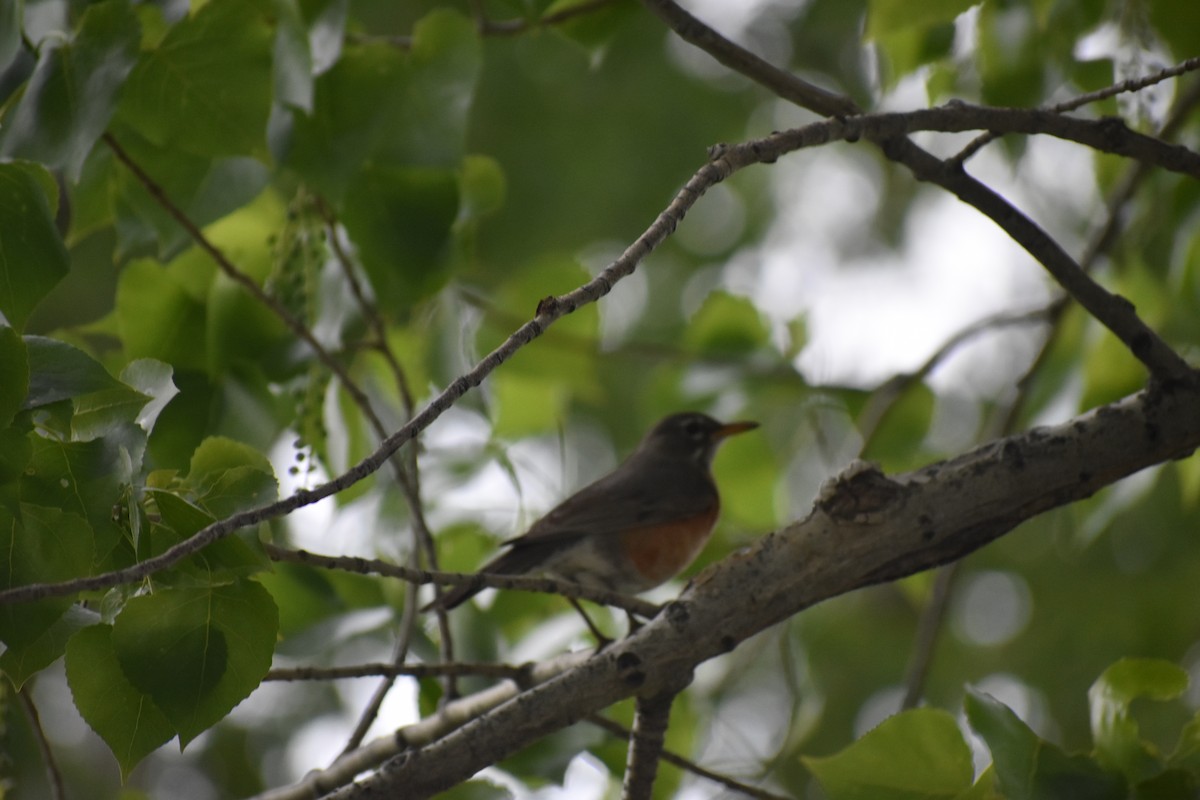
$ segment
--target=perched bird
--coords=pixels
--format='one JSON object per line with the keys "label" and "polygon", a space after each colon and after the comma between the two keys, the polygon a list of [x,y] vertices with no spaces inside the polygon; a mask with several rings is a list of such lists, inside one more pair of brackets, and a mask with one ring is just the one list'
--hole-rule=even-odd
{"label": "perched bird", "polygon": [[[721,423],[702,413],[688,412],[667,416],[648,432],[633,453],[612,472],[577,492],[532,525],[528,532],[505,543],[509,548],[480,568],[479,572],[506,575],[540,574],[610,591],[634,594],[656,587],[684,570],[700,552],[713,530],[719,511],[719,495],[709,468],[718,446],[726,437],[759,427],[756,422]],[[476,585],[459,585],[425,607],[454,608],[482,589]]]}

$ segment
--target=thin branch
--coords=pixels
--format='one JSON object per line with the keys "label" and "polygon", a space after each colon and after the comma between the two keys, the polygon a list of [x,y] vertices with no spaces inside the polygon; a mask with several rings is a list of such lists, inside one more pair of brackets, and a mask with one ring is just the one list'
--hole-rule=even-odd
{"label": "thin branch", "polygon": [[[1132,200],[1137,189],[1149,174],[1149,167],[1143,162],[1135,162],[1122,177],[1106,202],[1107,212],[1104,221],[1089,239],[1080,257],[1080,266],[1090,273],[1101,257],[1111,249],[1120,233],[1125,209]],[[1061,323],[1068,307],[1065,298],[1052,309],[1049,330],[1040,350],[1017,382],[1018,392],[998,428],[1001,434],[1014,430],[1029,394],[1035,376],[1039,374],[1049,359],[1062,327]],[[1160,138],[1171,140],[1179,133],[1185,122],[1200,102],[1200,79],[1193,80],[1189,88],[1178,97],[1159,134]]]}
{"label": "thin branch", "polygon": [[659,761],[663,752],[666,732],[669,725],[670,711],[676,692],[666,692],[650,697],[638,697],[635,706],[635,720],[629,741],[622,796],[622,800],[651,800]]}
{"label": "thin branch", "polygon": [[915,370],[894,376],[873,392],[857,419],[856,426],[864,442],[861,451],[867,451],[875,434],[906,392],[924,381],[934,369],[959,348],[981,335],[1011,327],[1024,326],[1047,322],[1057,304],[1053,303],[1046,307],[1023,312],[1002,312],[974,322],[952,335]]}
{"label": "thin branch", "polygon": [[902,709],[915,708],[921,700],[927,675],[949,603],[955,578],[962,561],[957,561],[939,569],[936,574],[929,598],[921,614],[905,681],[905,692],[901,705]]}
{"label": "thin branch", "polygon": [[[984,184],[969,176],[957,162],[942,161],[903,137],[920,128],[952,130],[973,127],[994,130],[1004,125],[1025,133],[1044,132],[1077,140],[1096,148],[1154,161],[1158,165],[1200,177],[1200,154],[1131,131],[1119,121],[1088,122],[1048,112],[994,109],[955,103],[947,107],[894,115],[869,115],[828,122],[834,137],[854,140],[863,135],[876,143],[887,157],[908,167],[917,179],[935,183],[989,217],[1038,261],[1085,309],[1111,330],[1159,380],[1186,380],[1191,372],[1189,365],[1137,316],[1132,305],[1094,282],[1044,230]],[[705,50],[723,63],[785,98],[821,113],[855,113],[859,111],[847,97],[815,95],[813,86],[774,66],[717,33],[671,0],[642,0],[683,39]],[[815,126],[808,126],[734,148],[717,148],[713,160],[722,160],[737,150],[735,161],[772,161],[783,153],[772,146]],[[947,113],[959,110],[970,114]]]}
{"label": "thin branch", "polygon": [[534,577],[483,573],[455,573],[426,570],[403,566],[380,560],[349,556],[330,556],[314,554],[304,550],[294,550],[267,543],[264,547],[272,560],[301,564],[362,574],[373,574],[400,579],[415,584],[436,583],[453,586],[464,585],[554,594],[569,598],[582,599],[627,611],[644,618],[652,618],[660,612],[662,607],[636,597],[555,579]]}
{"label": "thin branch", "polygon": [[57,764],[53,751],[42,727],[37,709],[29,693],[28,686],[22,690],[15,692],[20,706],[25,716],[36,743],[43,762],[47,780],[53,800],[66,800],[67,795],[61,772]]}
{"label": "thin branch", "polygon": [[[1096,91],[1079,95],[1059,103],[1044,107],[1045,110],[1055,113],[1064,113],[1101,100],[1124,93],[1135,92],[1200,68],[1200,57],[1188,59],[1173,66],[1156,71],[1140,78],[1126,80]],[[1001,133],[990,131],[977,137],[952,158],[955,162],[962,163],[969,159],[985,146],[1000,137]]]}
{"label": "thin branch", "polygon": [[657,15],[682,39],[702,50],[733,71],[747,76],[780,97],[823,116],[845,117],[861,113],[856,104],[847,96],[832,92],[805,81],[773,65],[746,49],[725,38],[670,0],[643,0],[644,5]]}
{"label": "thin branch", "polygon": [[377,449],[337,477],[310,489],[299,490],[289,497],[218,520],[160,554],[128,567],[88,577],[53,583],[37,583],[0,590],[0,603],[13,603],[111,587],[139,580],[169,567],[238,529],[280,517],[344,490],[378,470],[395,452],[438,418],[460,398],[481,384],[485,378],[522,348],[537,338],[557,320],[607,295],[617,282],[632,273],[637,266],[670,235],[689,210],[707,189],[727,176],[718,166],[709,163],[701,167],[653,222],[618,258],[590,280],[566,294],[546,297],[539,303],[534,316],[467,372],[459,376],[398,430],[383,441]]}
{"label": "thin branch", "polygon": [[525,683],[533,665],[527,664],[518,666],[492,663],[458,662],[441,664],[419,664],[371,663],[340,667],[300,667],[271,669],[262,680],[287,682],[296,681],[324,681],[385,676],[421,678],[448,676],[473,676],[515,680],[519,684]]}
{"label": "thin branch", "polygon": [[337,376],[356,403],[376,423],[380,422],[370,409],[370,403],[348,374],[345,368],[319,341],[311,331],[275,298],[266,293],[250,276],[238,269],[169,196],[163,187],[158,183],[132,158],[111,133],[105,133],[101,138],[121,163],[127,168],[161,208],[168,213],[203,251],[212,259],[219,269],[283,322],[290,332],[309,346],[320,361]]}
{"label": "thin branch", "polygon": [[396,383],[403,408],[407,416],[411,417],[416,411],[414,397],[405,371],[388,344],[386,325],[376,306],[368,296],[352,260],[341,242],[340,227],[335,214],[323,198],[317,198],[316,207],[326,226],[327,237],[335,261],[339,266],[357,304],[376,338],[375,347],[383,356]]}
{"label": "thin branch", "polygon": [[[370,698],[361,712],[353,730],[342,748],[341,755],[345,755],[359,747],[377,718],[388,695],[396,683],[397,672],[384,673],[384,678],[375,688]],[[391,666],[396,670],[404,668],[418,616],[417,585],[411,582],[406,585],[404,609],[399,626],[391,657]],[[451,673],[443,673],[439,676],[445,678],[448,686],[455,686],[455,676]]]}
{"label": "thin branch", "polygon": [[[742,782],[723,774],[711,771],[672,751],[664,749],[660,756],[661,760],[685,771],[722,785],[734,791],[759,800],[788,800],[788,798]],[[598,714],[591,714],[586,717],[587,722],[625,740],[631,739],[631,731],[618,723]]]}
{"label": "thin branch", "polygon": [[[376,306],[367,295],[351,259],[342,244],[336,215],[322,198],[317,198],[317,208],[325,223],[330,246],[355,299],[376,339],[376,348],[383,356],[390,369],[407,419],[415,414],[415,400],[405,371],[389,345],[386,325]],[[417,447],[409,448],[410,459],[404,474],[407,478],[402,487],[413,516],[414,553],[412,566],[419,566],[422,555],[430,568],[437,570],[439,563],[435,544],[425,516],[420,489],[420,473]],[[386,678],[376,689],[365,707],[343,751],[348,752],[359,746],[380,710],[394,682]],[[406,594],[405,607],[393,653],[393,663],[400,664],[405,662],[416,619],[417,593],[411,584]],[[443,662],[454,661],[453,637],[445,612],[439,606],[436,610],[441,635],[439,639]],[[458,696],[455,676],[448,675],[444,687],[444,697]],[[435,596],[440,595],[440,586],[434,584]]]}
{"label": "thin branch", "polygon": [[1066,112],[1119,94],[1139,91],[1169,79],[1200,69],[1200,57],[1193,57],[1172,66],[1164,68],[1141,77],[1128,79],[1093,92],[1082,94],[1068,100],[1049,106],[1049,110],[1057,112]]}

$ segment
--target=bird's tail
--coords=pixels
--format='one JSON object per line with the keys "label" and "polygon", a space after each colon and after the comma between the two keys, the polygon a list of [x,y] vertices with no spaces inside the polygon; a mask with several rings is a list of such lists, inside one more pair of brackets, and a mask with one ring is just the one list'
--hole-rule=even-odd
{"label": "bird's tail", "polygon": [[[477,574],[520,575],[532,571],[542,562],[544,554],[540,552],[540,548],[516,547],[500,555],[488,562],[479,569]],[[456,585],[421,608],[422,613],[436,609],[450,610],[460,605],[487,587],[481,581]]]}

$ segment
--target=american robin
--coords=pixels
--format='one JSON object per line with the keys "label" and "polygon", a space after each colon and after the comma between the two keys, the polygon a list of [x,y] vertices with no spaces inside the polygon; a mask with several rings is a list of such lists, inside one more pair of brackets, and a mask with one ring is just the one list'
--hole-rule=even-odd
{"label": "american robin", "polygon": [[[526,534],[505,542],[509,549],[485,564],[479,572],[506,575],[537,573],[585,585],[634,595],[660,585],[686,568],[700,552],[711,533],[719,512],[719,495],[709,468],[718,446],[726,437],[758,427],[756,422],[721,423],[702,413],[686,412],[668,416],[651,429],[631,455],[611,473],[577,492],[533,524]],[[481,590],[477,586],[463,585],[446,592],[432,607],[454,608]]]}

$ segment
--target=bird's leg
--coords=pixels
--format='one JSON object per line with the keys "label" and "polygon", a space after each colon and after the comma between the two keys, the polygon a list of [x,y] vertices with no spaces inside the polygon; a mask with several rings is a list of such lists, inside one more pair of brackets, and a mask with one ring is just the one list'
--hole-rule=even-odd
{"label": "bird's leg", "polygon": [[567,599],[580,615],[583,619],[588,628],[597,641],[597,651],[602,650],[614,641],[605,635],[594,623],[585,611],[582,606],[575,598],[567,597]]}

